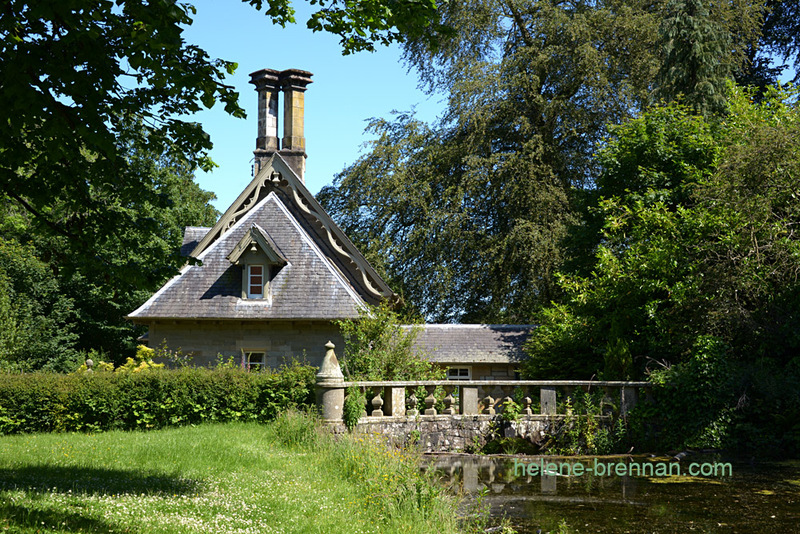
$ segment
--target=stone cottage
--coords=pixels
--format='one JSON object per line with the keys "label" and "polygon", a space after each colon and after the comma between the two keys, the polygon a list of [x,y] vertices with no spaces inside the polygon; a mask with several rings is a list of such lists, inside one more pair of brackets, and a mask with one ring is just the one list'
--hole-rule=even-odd
{"label": "stone cottage", "polygon": [[[258,94],[258,128],[253,179],[212,228],[186,227],[182,252],[200,262],[188,265],[127,318],[148,328],[147,338],[153,347],[165,341],[169,348],[192,354],[197,365],[217,362],[218,356],[233,357],[249,369],[278,366],[294,357],[320,366],[326,341],[332,340],[339,348],[344,343],[333,321],[358,317],[359,308],[397,297],[315,199],[304,184],[305,159],[304,118],[304,94],[313,74],[295,69],[280,71],[266,69],[250,74]],[[434,361],[446,367],[452,379],[513,377],[530,327],[511,325],[426,325],[418,336],[418,346]],[[283,95],[283,138],[278,139],[279,99]]]}

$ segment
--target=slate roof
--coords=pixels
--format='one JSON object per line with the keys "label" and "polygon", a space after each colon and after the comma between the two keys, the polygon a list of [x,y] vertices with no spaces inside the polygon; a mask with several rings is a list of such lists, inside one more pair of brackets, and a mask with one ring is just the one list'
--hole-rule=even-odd
{"label": "slate roof", "polygon": [[[513,363],[521,361],[524,357],[522,346],[535,326],[531,325],[441,324],[421,325],[415,341],[415,347],[429,360],[440,364],[477,363]],[[411,325],[404,328],[413,328]]]}
{"label": "slate roof", "polygon": [[[331,320],[357,317],[359,308],[365,303],[376,304],[382,300],[395,298],[394,293],[314,198],[297,175],[279,154],[274,154],[212,228],[186,227],[181,253],[200,259],[201,265],[188,265],[128,318],[142,324],[154,319],[220,319]],[[289,263],[278,270],[265,299],[241,299],[242,268],[234,265],[226,258],[254,225],[271,240]]]}
{"label": "slate roof", "polygon": [[198,227],[191,226],[185,227],[184,232],[183,241],[180,252],[182,256],[188,257],[192,251],[207,233],[212,228],[206,227]]}
{"label": "slate roof", "polygon": [[[272,191],[197,256],[203,265],[188,265],[142,306],[129,315],[131,319],[177,318],[192,319],[309,319],[336,319],[357,317],[359,306],[364,302],[339,270],[326,256],[315,241],[297,221],[277,191]],[[269,234],[289,262],[278,271],[270,284],[271,299],[241,299],[242,268],[232,264],[226,257],[253,225],[268,228]]]}
{"label": "slate roof", "polygon": [[[198,258],[212,244],[219,239],[238,221],[253,209],[269,192],[275,192],[282,200],[296,221],[308,234],[365,301],[374,305],[383,300],[396,298],[395,294],[317,201],[294,171],[279,154],[274,154],[220,218],[198,243],[190,255]],[[266,231],[270,230],[269,226],[265,226]]]}

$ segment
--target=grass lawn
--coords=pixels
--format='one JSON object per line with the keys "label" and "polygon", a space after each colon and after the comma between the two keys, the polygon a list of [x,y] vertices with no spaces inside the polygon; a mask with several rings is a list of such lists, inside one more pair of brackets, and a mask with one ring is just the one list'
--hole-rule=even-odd
{"label": "grass lawn", "polygon": [[454,502],[418,475],[416,460],[366,440],[345,439],[338,442],[317,434],[307,418],[291,413],[270,424],[217,424],[144,432],[112,432],[97,434],[39,434],[0,437],[0,532],[16,532],[243,533],[329,533],[394,532],[444,533],[458,531]]}

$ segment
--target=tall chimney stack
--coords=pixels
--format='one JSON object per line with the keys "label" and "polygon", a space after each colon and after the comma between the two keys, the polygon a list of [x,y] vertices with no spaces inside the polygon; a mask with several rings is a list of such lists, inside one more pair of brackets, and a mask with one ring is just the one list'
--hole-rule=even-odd
{"label": "tall chimney stack", "polygon": [[255,85],[258,95],[258,135],[256,143],[256,150],[269,151],[275,151],[279,150],[278,135],[278,98],[280,86],[279,72],[271,69],[263,69],[251,74],[251,83]]}
{"label": "tall chimney stack", "polygon": [[[308,84],[312,83],[312,73],[303,70],[291,69],[280,71],[269,69],[263,69],[251,74],[251,81],[256,87],[258,94],[258,134],[255,152],[255,173],[259,172],[264,163],[277,151],[303,181],[306,157],[304,131],[304,93]],[[284,94],[283,142],[278,140],[278,94],[281,89]]]}

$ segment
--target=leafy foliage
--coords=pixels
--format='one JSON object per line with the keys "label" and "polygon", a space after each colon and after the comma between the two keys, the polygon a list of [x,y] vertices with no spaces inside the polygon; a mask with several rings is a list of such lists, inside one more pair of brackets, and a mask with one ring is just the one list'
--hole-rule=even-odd
{"label": "leafy foliage", "polygon": [[[471,0],[446,3],[438,12],[439,22],[455,30],[432,43],[411,39],[404,45],[406,61],[417,69],[426,88],[447,93],[448,107],[439,123],[428,126],[403,113],[393,121],[373,120],[368,129],[376,138],[367,154],[337,176],[333,186],[321,190],[318,199],[394,287],[398,288],[412,310],[435,322],[526,322],[544,305],[562,297],[555,273],[564,266],[584,262],[586,244],[570,240],[573,227],[582,225],[582,206],[600,172],[594,152],[607,134],[607,125],[621,123],[650,104],[661,65],[683,65],[683,58],[666,59],[656,42],[664,6],[635,0],[588,2],[562,2]],[[713,61],[731,67],[713,81],[724,83],[727,72],[742,62],[744,46],[758,30],[758,3],[742,1],[728,8],[714,8],[709,21],[732,44],[717,55],[704,54],[705,68]],[[665,66],[664,90],[684,91],[683,86],[669,86],[675,75]],[[748,16],[731,16],[742,7]]]}
{"label": "leafy foliage", "polygon": [[[798,302],[796,273],[798,241],[792,229],[798,219],[794,198],[799,161],[797,150],[797,108],[791,95],[774,90],[764,102],[752,104],[747,93],[737,90],[732,96],[729,119],[708,125],[698,117],[690,118],[679,105],[657,110],[619,129],[600,158],[606,167],[599,194],[617,195],[601,199],[596,206],[604,225],[591,275],[563,275],[560,282],[569,300],[541,314],[543,327],[534,333],[529,349],[533,360],[527,370],[533,377],[556,371],[556,364],[566,351],[575,351],[567,370],[580,370],[586,378],[597,371],[609,378],[640,376],[648,362],[659,360],[676,363],[684,359],[700,335],[713,335],[736,349],[738,357],[769,356],[787,361],[797,344],[793,324]],[[612,355],[628,351],[635,359],[625,366]]]}
{"label": "leafy foliage", "polygon": [[[800,219],[797,204],[797,178],[800,174],[800,125],[796,94],[771,88],[757,104],[746,90],[732,89],[727,118],[710,122],[688,115],[682,106],[664,107],[614,131],[616,135],[599,158],[606,166],[596,209],[603,224],[595,261],[589,274],[562,274],[560,280],[567,299],[539,314],[542,326],[533,333],[527,348],[531,358],[524,372],[531,377],[589,377],[596,373],[605,379],[634,378],[650,372],[666,399],[658,416],[673,443],[750,447],[754,443],[735,429],[744,427],[781,426],[793,437],[798,431],[777,415],[789,409],[793,414],[800,401],[794,387],[800,311],[800,283],[797,278],[800,243],[794,230]],[[780,438],[784,450],[797,450],[795,438]],[[774,384],[763,379],[765,367],[776,373]],[[772,414],[763,408],[766,404],[776,409]],[[677,135],[685,124],[686,137]],[[682,417],[690,421],[677,425]]]}
{"label": "leafy foliage", "polygon": [[733,411],[729,403],[735,393],[740,371],[730,359],[730,349],[719,340],[709,336],[699,337],[687,360],[665,369],[657,370],[652,373],[652,381],[655,385],[656,404],[650,407],[650,416],[655,412],[660,419],[655,419],[665,430],[661,447],[667,448],[684,446],[695,447],[719,448],[730,443],[730,422]]}
{"label": "leafy foliage", "polygon": [[23,371],[42,369],[61,371],[73,370],[79,360],[79,355],[75,348],[77,337],[72,324],[75,319],[75,311],[73,301],[62,293],[59,284],[46,264],[38,259],[34,246],[24,246],[13,240],[0,238],[0,369]]}
{"label": "leafy foliage", "polygon": [[[341,37],[340,42],[344,55],[359,51],[373,51],[375,43],[386,45],[411,38],[431,41],[439,34],[448,35],[451,29],[435,22],[435,17],[438,6],[435,0],[397,0],[389,2],[382,0],[370,0],[355,2],[349,2],[338,0],[312,0],[310,4],[319,4],[322,9],[312,14],[306,26],[314,31],[327,31]],[[270,5],[278,4],[280,0],[270,0]],[[256,4],[255,0],[249,0],[251,4]]]}
{"label": "leafy foliage", "polygon": [[390,309],[388,304],[384,303],[379,306],[363,309],[358,320],[348,320],[336,321],[346,342],[342,359],[343,370],[346,376],[353,380],[418,380],[438,378],[441,373],[414,348],[414,342],[418,332],[415,327],[401,325],[397,314]]}

